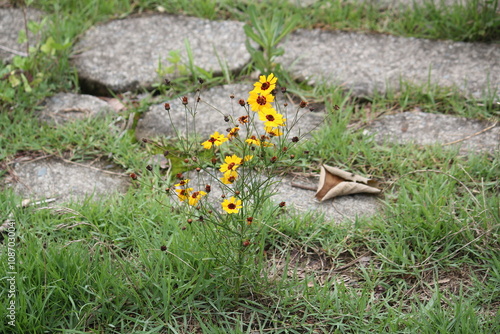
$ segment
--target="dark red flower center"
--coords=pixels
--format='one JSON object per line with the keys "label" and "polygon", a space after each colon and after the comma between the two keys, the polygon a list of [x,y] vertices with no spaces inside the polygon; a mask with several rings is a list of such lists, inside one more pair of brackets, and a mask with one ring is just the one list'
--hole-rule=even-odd
{"label": "dark red flower center", "polygon": [[269,122],[270,120],[271,122],[275,120],[274,116],[269,114],[267,116],[266,114],[266,118]]}
{"label": "dark red flower center", "polygon": [[231,211],[232,210],[236,209],[236,205],[234,203],[230,203],[229,205],[228,203],[228,207]]}
{"label": "dark red flower center", "polygon": [[268,82],[266,82],[261,85],[261,90],[265,90],[264,91],[269,89],[270,87],[270,83]]}
{"label": "dark red flower center", "polygon": [[262,105],[262,106],[266,105],[267,101],[265,96],[258,96],[256,100],[257,104]]}
{"label": "dark red flower center", "polygon": [[190,196],[194,199],[195,199],[198,197],[199,193],[198,190],[197,192],[195,192]]}
{"label": "dark red flower center", "polygon": [[212,143],[216,142],[217,139],[213,137],[209,137],[211,138],[207,141]]}
{"label": "dark red flower center", "polygon": [[227,166],[228,170],[232,170],[232,169],[235,165],[235,163],[232,163],[228,164],[228,168]]}

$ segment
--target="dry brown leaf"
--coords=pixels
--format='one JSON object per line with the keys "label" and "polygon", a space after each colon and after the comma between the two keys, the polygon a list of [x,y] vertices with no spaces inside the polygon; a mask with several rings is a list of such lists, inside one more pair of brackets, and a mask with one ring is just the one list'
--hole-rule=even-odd
{"label": "dry brown leaf", "polygon": [[317,191],[315,197],[320,201],[322,201],[340,196],[361,193],[379,194],[381,190],[373,186],[372,186],[374,182],[370,179],[351,173],[342,170],[338,168],[325,165],[321,165],[320,179]]}

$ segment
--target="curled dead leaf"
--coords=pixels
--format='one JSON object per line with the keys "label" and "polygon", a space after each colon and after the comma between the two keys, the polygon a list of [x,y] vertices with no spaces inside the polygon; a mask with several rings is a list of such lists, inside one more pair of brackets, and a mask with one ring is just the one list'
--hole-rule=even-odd
{"label": "curled dead leaf", "polygon": [[376,181],[355,174],[344,171],[338,168],[322,164],[320,174],[320,179],[317,191],[315,196],[317,200],[322,201],[340,196],[361,193],[379,194],[381,190],[373,186]]}

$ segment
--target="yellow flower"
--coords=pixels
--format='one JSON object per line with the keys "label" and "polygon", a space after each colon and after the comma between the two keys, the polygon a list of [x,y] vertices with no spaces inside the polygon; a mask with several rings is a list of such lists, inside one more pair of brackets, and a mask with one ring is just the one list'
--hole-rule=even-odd
{"label": "yellow flower", "polygon": [[206,192],[202,191],[196,191],[189,195],[188,202],[189,205],[194,206],[196,205],[201,198],[207,194]]}
{"label": "yellow flower", "polygon": [[252,145],[252,144],[254,145],[261,146],[261,143],[259,139],[255,136],[251,136],[251,137],[245,140],[245,142]]}
{"label": "yellow flower", "polygon": [[272,108],[265,108],[260,111],[259,112],[259,119],[264,122],[265,127],[274,127],[283,126],[285,121],[286,121],[281,114],[277,113],[275,109],[271,107]]}
{"label": "yellow flower", "polygon": [[259,82],[254,83],[254,88],[253,92],[258,93],[263,95],[267,95],[269,94],[275,89],[278,78],[274,76],[273,72],[267,76],[263,75],[259,77]]}
{"label": "yellow flower", "polygon": [[223,210],[230,214],[234,213],[238,213],[239,209],[243,208],[242,207],[241,203],[242,204],[241,200],[238,199],[238,201],[235,197],[231,197],[229,200],[227,199],[224,200],[223,203],[221,203]]}
{"label": "yellow flower", "polygon": [[232,170],[227,170],[229,171],[226,171],[221,179],[221,180],[223,183],[224,184],[231,184],[235,182],[238,176],[238,174],[237,172]]}
{"label": "yellow flower", "polygon": [[275,137],[283,135],[283,133],[277,128],[269,127],[265,127],[265,129],[266,133],[273,137]]}
{"label": "yellow flower", "polygon": [[185,201],[190,195],[193,189],[194,188],[189,188],[185,189],[178,189],[174,190],[178,193],[178,196],[181,201]]}
{"label": "yellow flower", "polygon": [[230,130],[228,134],[228,139],[230,140],[235,137],[238,136],[239,127],[234,127],[231,129]]}
{"label": "yellow flower", "polygon": [[245,156],[243,160],[244,160],[244,162],[250,161],[253,157],[253,155],[249,155]]}
{"label": "yellow flower", "polygon": [[201,144],[205,149],[209,149],[212,148],[213,145],[220,146],[220,145],[228,140],[223,134],[219,134],[217,131],[213,133],[209,139]]}
{"label": "yellow flower", "polygon": [[219,170],[224,173],[228,171],[228,170],[233,171],[235,171],[242,163],[242,159],[236,156],[237,155],[234,155],[230,156],[226,156],[224,164],[222,164]]}
{"label": "yellow flower", "polygon": [[274,101],[274,96],[269,94],[270,95],[261,95],[252,91],[249,94],[249,99],[246,101],[249,103],[252,110],[257,112],[260,111],[265,108],[271,108],[271,104],[270,103]]}

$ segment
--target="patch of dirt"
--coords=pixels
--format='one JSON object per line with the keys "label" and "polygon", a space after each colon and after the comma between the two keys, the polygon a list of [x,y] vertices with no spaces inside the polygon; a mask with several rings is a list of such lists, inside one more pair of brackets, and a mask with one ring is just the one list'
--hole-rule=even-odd
{"label": "patch of dirt", "polygon": [[285,275],[290,278],[294,277],[300,280],[308,280],[307,284],[310,288],[315,285],[323,286],[326,284],[343,283],[347,286],[358,287],[359,283],[362,279],[358,272],[358,267],[378,266],[370,252],[363,250],[355,250],[355,257],[348,253],[344,253],[335,258],[327,254],[324,250],[308,248],[293,248],[287,253],[275,249],[268,251],[268,275],[270,279],[280,279]]}

